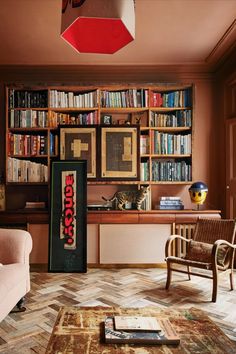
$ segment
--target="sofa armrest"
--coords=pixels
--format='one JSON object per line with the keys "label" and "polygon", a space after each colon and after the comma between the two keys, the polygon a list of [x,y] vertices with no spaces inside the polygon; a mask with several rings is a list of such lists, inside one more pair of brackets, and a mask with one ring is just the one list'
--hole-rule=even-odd
{"label": "sofa armrest", "polygon": [[24,230],[10,229],[0,229],[0,263],[5,264],[18,263],[22,263],[29,264],[29,255],[32,249],[32,239],[30,233]]}

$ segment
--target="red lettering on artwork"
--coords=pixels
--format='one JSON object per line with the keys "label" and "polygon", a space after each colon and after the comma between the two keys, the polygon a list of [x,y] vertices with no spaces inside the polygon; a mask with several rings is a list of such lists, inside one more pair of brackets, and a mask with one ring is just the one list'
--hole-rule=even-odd
{"label": "red lettering on artwork", "polygon": [[67,236],[73,237],[74,235],[73,225],[69,225],[69,226],[64,228],[64,235]]}
{"label": "red lettering on artwork", "polygon": [[75,235],[74,228],[75,215],[74,206],[74,200],[75,196],[74,191],[74,183],[75,183],[73,174],[70,174],[65,177],[64,198],[63,223],[64,226],[63,233],[65,237],[65,241],[69,244],[73,244]]}
{"label": "red lettering on artwork", "polygon": [[67,174],[66,179],[65,183],[66,181],[66,185],[73,185],[74,183],[74,178],[73,174],[72,175],[68,175]]}

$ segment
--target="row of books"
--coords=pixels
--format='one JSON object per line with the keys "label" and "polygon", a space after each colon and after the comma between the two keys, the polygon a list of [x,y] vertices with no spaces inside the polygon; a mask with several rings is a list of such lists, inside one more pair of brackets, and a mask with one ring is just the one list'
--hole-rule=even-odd
{"label": "row of books", "polygon": [[48,94],[47,90],[37,90],[39,91],[33,90],[35,91],[20,90],[10,89],[9,92],[9,107],[10,109],[15,108],[44,108],[48,106]]}
{"label": "row of books", "polygon": [[178,161],[170,160],[166,161],[160,160],[153,160],[152,163],[152,181],[191,181],[192,179],[192,169],[191,165],[184,161]]}
{"label": "row of books", "polygon": [[75,113],[71,114],[62,113],[51,111],[49,112],[49,116],[48,123],[49,127],[56,127],[59,125],[67,124],[72,125],[81,125],[98,124],[98,116],[97,111],[87,112],[76,114]]}
{"label": "row of books", "polygon": [[152,166],[151,177],[150,174],[150,162],[146,161],[141,162],[140,167],[140,180],[143,181],[154,181],[152,182],[165,181],[177,182],[180,181],[192,181],[192,168],[190,164],[188,164],[184,161],[177,162],[173,160],[174,161],[152,160]]}
{"label": "row of books", "polygon": [[143,155],[148,154],[149,152],[149,136],[147,135],[140,135],[140,154]]}
{"label": "row of books", "polygon": [[[24,110],[17,110],[11,109],[10,113],[10,117],[9,124],[10,128],[39,127],[47,127],[56,126],[59,124],[98,124],[97,110],[95,111],[77,114],[60,113],[51,111],[48,113],[47,111],[31,110],[32,109]],[[186,110],[184,111],[177,111],[177,115],[172,114],[152,113],[150,121],[150,127],[191,127],[191,110]],[[185,115],[184,112],[190,112],[189,116]]]}
{"label": "row of books", "polygon": [[12,109],[10,113],[10,125],[9,123],[10,128],[39,128],[52,127],[56,127],[61,124],[79,125],[98,124],[98,115],[97,111],[85,112],[77,114],[73,113],[74,114],[63,113],[51,111],[47,112],[46,111],[24,110],[14,110]]}
{"label": "row of books", "polygon": [[192,106],[191,97],[191,91],[188,89],[184,90],[181,90],[162,93],[164,92],[155,92],[151,91],[150,94],[150,106],[153,107],[170,107],[168,108],[177,107],[190,107]]}
{"label": "row of books", "polygon": [[150,138],[151,136],[151,153],[154,154],[174,154],[178,155],[183,154],[191,154],[192,149],[191,146],[191,140],[192,142],[191,134],[185,134],[187,135],[179,134],[173,134],[165,133],[157,131],[151,131]]}
{"label": "row of books", "polygon": [[97,90],[87,92],[79,93],[74,92],[70,91],[69,92],[54,90],[50,90],[50,107],[57,108],[90,108],[97,107],[98,105],[98,97]]}
{"label": "row of books", "polygon": [[148,90],[146,89],[127,89],[129,90],[113,91],[101,91],[101,105],[102,107],[111,108],[130,108],[128,107],[135,108],[148,107]]}
{"label": "row of books", "polygon": [[192,111],[190,110],[177,110],[177,111],[169,113],[163,113],[151,112],[150,125],[153,127],[191,127],[192,123]]}
{"label": "row of books", "polygon": [[40,127],[42,128],[47,127],[48,117],[48,112],[44,111],[28,110],[15,110],[11,109],[10,114],[10,125],[9,123],[10,128],[21,128],[30,127],[28,128]]}
{"label": "row of books", "polygon": [[51,133],[50,132],[49,148],[50,157],[51,156],[57,156],[59,151],[58,135]]}
{"label": "row of books", "polygon": [[123,344],[127,343],[132,344],[165,344],[178,345],[180,342],[180,338],[177,333],[175,329],[167,318],[163,317],[163,318],[135,316],[106,316],[104,323],[104,339],[105,343],[112,343]]}
{"label": "row of books", "polygon": [[[134,89],[114,91],[101,90],[101,103],[102,107],[115,107],[119,108],[136,107],[149,107],[149,89]],[[49,91],[49,99],[50,107],[78,108],[85,107],[98,107],[98,90],[94,90],[86,92],[79,92],[56,90],[53,89]],[[48,90],[34,90],[30,91],[26,90],[21,90],[9,89],[9,108],[44,108],[48,107]],[[185,90],[180,90],[168,92],[160,92],[150,91],[150,107],[192,107],[191,96],[191,92],[190,88]]]}
{"label": "row of books", "polygon": [[47,182],[48,180],[48,168],[45,164],[37,163],[27,160],[12,158],[9,157],[7,161],[7,181],[10,182]]}
{"label": "row of books", "polygon": [[43,135],[38,135],[18,134],[8,133],[8,153],[10,156],[15,155],[29,156],[40,155],[46,155],[47,153],[47,136]]}
{"label": "row of books", "polygon": [[143,161],[145,162],[141,162],[140,167],[140,180],[143,181],[150,181],[150,177],[149,168],[150,165],[148,161]]}

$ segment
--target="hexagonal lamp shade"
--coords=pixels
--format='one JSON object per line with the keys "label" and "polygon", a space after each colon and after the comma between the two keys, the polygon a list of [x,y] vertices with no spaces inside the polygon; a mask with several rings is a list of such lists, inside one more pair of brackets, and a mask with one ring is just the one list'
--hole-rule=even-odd
{"label": "hexagonal lamp shade", "polygon": [[134,0],[62,0],[62,11],[61,34],[62,38],[68,42],[73,48],[82,53],[90,53],[113,54],[135,39],[135,23]]}

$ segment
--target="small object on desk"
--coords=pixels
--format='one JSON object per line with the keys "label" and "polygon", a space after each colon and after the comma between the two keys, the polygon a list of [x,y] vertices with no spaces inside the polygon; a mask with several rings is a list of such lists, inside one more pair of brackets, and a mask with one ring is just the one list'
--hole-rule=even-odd
{"label": "small object on desk", "polygon": [[156,205],[155,209],[164,210],[183,210],[184,208],[183,202],[181,201],[180,197],[177,197],[171,196],[169,197],[160,197],[160,200],[158,205]]}
{"label": "small object on desk", "polygon": [[161,345],[163,344],[176,345],[180,343],[180,339],[175,330],[168,319],[162,318],[158,319],[159,322],[162,329],[161,331],[139,331],[141,330],[135,331],[125,331],[119,330],[119,331],[115,329],[114,321],[114,317],[110,316],[105,318],[104,327],[105,343],[112,343],[123,344],[127,343],[132,344],[156,344]]}
{"label": "small object on desk", "polygon": [[204,204],[208,192],[208,188],[207,185],[203,182],[194,182],[189,189],[190,199],[191,197],[191,202],[197,205],[197,210],[201,209],[200,208],[200,205]]}
{"label": "small object on desk", "polygon": [[25,207],[25,209],[42,209],[46,208],[46,203],[44,202],[39,202],[33,201],[31,202],[26,202]]}
{"label": "small object on desk", "polygon": [[115,326],[116,331],[117,330],[132,331],[161,331],[162,329],[156,317],[133,316],[132,316],[115,316],[114,318]]}
{"label": "small object on desk", "polygon": [[111,210],[112,208],[111,206],[103,204],[88,204],[87,206],[87,210],[95,210],[93,211],[100,210]]}

